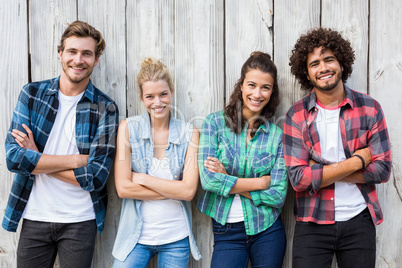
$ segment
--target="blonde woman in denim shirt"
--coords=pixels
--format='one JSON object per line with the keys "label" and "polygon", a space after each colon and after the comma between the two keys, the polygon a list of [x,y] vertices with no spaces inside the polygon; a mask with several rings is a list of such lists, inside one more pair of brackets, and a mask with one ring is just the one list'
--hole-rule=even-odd
{"label": "blonde woman in denim shirt", "polygon": [[144,58],[137,79],[141,98],[147,111],[142,115],[128,118],[120,123],[117,139],[117,147],[115,163],[115,181],[117,193],[123,200],[120,221],[112,255],[116,258],[113,267],[146,267],[153,256],[158,254],[158,267],[187,267],[190,253],[197,261],[200,257],[192,232],[191,221],[191,202],[196,192],[198,181],[197,154],[198,150],[199,134],[198,130],[190,124],[174,118],[171,114],[172,98],[174,91],[172,79],[167,68],[161,61],[150,58]]}
{"label": "blonde woman in denim shirt", "polygon": [[200,210],[212,218],[214,238],[214,246],[211,267],[216,268],[246,268],[250,260],[252,267],[282,267],[283,258],[286,246],[286,240],[284,228],[280,217],[281,209],[285,200],[287,188],[287,178],[286,167],[284,162],[282,140],[282,130],[270,121],[279,103],[279,96],[277,78],[277,70],[269,54],[254,51],[244,64],[241,71],[241,76],[236,85],[225,110],[210,114],[203,122],[200,140],[199,164],[201,184],[205,191],[198,203]]}

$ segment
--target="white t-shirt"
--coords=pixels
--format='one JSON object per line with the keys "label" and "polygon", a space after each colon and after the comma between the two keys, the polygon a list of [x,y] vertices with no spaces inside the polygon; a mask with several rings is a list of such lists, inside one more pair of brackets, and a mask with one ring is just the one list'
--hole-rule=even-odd
{"label": "white t-shirt", "polygon": [[241,199],[239,194],[235,194],[235,196],[231,205],[231,207],[228,214],[227,221],[225,222],[230,223],[234,223],[244,221],[243,209],[242,206]]}
{"label": "white t-shirt", "polygon": [[[340,105],[337,107],[325,107],[317,101],[316,107],[318,108],[318,114],[316,119],[321,149],[322,158],[331,163],[337,163],[346,159],[343,147],[342,139],[339,125]],[[335,221],[346,221],[357,215],[367,207],[367,205],[361,193],[355,183],[339,182],[335,182]]]}
{"label": "white t-shirt", "polygon": [[[184,208],[182,205],[181,201],[172,199],[166,199],[164,200],[145,200],[141,202],[141,212],[143,220],[141,234],[138,243],[148,245],[161,245],[178,241],[188,236],[189,235],[184,212]],[[169,161],[167,158],[159,159],[153,157],[150,169],[148,171],[148,175],[168,180],[174,180],[173,176],[169,168]]]}
{"label": "white t-shirt", "polygon": [[[22,217],[26,219],[38,221],[66,223],[78,222],[95,219],[95,214],[92,201],[89,192],[84,190],[80,187],[60,180],[46,174],[35,175],[32,191]],[[43,153],[51,155],[66,155],[79,154],[76,142],[75,132],[76,118],[76,107],[84,92],[76,96],[68,96],[64,95],[59,91],[58,95],[59,105],[55,121],[44,149]]]}

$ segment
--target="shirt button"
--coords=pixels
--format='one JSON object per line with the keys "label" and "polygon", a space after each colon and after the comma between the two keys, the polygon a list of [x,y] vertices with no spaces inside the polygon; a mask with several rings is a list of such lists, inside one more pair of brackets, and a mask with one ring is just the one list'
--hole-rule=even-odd
{"label": "shirt button", "polygon": [[332,197],[329,199],[334,200],[334,198]]}

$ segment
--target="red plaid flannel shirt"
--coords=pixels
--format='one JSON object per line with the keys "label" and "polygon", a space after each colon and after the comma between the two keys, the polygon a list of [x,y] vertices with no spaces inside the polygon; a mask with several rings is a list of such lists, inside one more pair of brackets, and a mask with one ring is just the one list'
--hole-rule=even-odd
{"label": "red plaid flannel shirt", "polygon": [[[296,193],[294,208],[295,217],[297,221],[310,222],[321,224],[330,224],[335,223],[334,184],[321,189],[322,169],[325,164],[321,157],[320,142],[317,129],[316,119],[318,111],[316,107],[316,96],[314,89],[310,94],[293,105],[287,113],[284,125],[284,155],[290,181]],[[362,173],[366,184],[357,184],[366,202],[375,226],[384,221],[376,190],[375,184],[384,183],[389,179],[391,168],[391,153],[388,133],[384,116],[380,104],[369,96],[352,90],[345,85],[346,100],[341,107],[339,122],[344,150],[346,158],[350,158],[357,149],[368,147],[372,156],[372,161]],[[310,157],[318,163],[310,167],[309,162]]]}

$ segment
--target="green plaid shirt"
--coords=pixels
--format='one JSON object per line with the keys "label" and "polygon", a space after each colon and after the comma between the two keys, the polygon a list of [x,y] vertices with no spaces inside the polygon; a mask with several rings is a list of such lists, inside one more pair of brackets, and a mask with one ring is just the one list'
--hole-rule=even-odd
{"label": "green plaid shirt", "polygon": [[[235,194],[228,194],[239,178],[253,178],[271,174],[271,185],[268,189],[250,192],[251,200],[241,195],[246,235],[254,235],[263,231],[270,227],[278,218],[285,200],[288,186],[286,168],[283,155],[282,136],[282,130],[271,122],[267,122],[259,127],[255,135],[246,146],[247,132],[245,127],[239,136],[226,126],[223,111],[210,114],[204,121],[201,130],[199,153],[199,165],[201,184],[205,191],[198,202],[198,206],[201,211],[213,218],[222,225],[226,224],[228,214]],[[208,156],[216,157],[224,166],[229,175],[210,172],[204,167],[204,162]]]}

